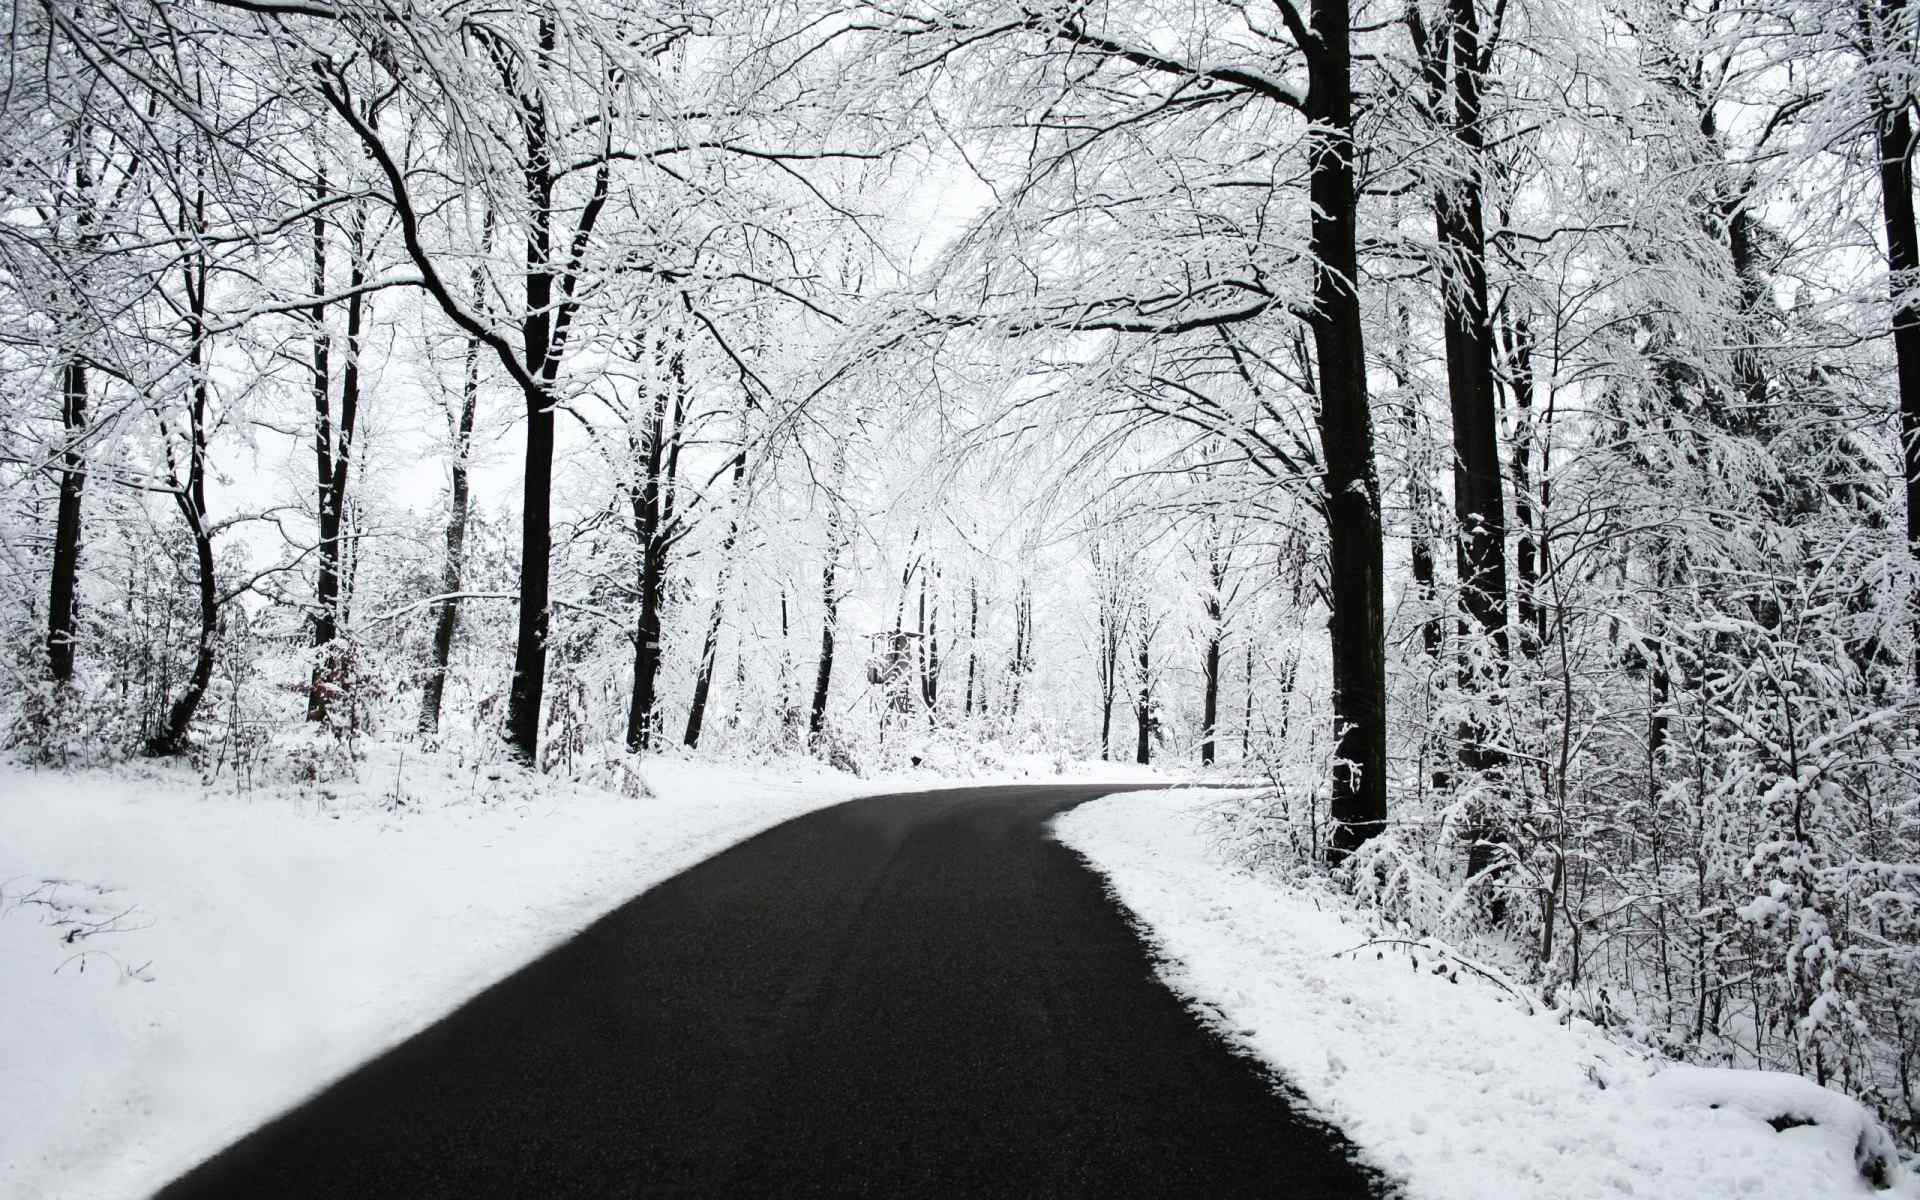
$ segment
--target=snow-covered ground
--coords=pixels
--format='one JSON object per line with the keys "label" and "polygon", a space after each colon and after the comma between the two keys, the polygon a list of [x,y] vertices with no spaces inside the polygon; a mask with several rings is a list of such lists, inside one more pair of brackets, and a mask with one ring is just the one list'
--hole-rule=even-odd
{"label": "snow-covered ground", "polygon": [[[784,819],[856,795],[955,783],[925,774],[862,780],[787,763],[744,770],[652,759],[641,772],[652,796],[635,798],[378,746],[349,782],[235,794],[230,781],[206,788],[191,771],[143,765],[73,774],[0,765],[0,1196],[39,1200],[141,1196],[252,1127],[414,1031],[655,882]],[[1017,764],[998,779],[1053,775],[1051,764]],[[1098,778],[1139,778],[1139,771],[1105,769]]]}
{"label": "snow-covered ground", "polygon": [[[1190,793],[1129,793],[1082,805],[1057,821],[1056,835],[1100,870],[1158,949],[1164,980],[1227,1038],[1280,1072],[1323,1117],[1343,1129],[1372,1163],[1403,1182],[1413,1200],[1482,1200],[1493,1197],[1582,1200],[1611,1196],[1825,1200],[1856,1195],[1920,1197],[1920,1187],[1894,1163],[1892,1191],[1876,1191],[1861,1177],[1855,1154],[1890,1154],[1891,1145],[1856,1102],[1795,1076],[1660,1065],[1641,1060],[1582,1021],[1567,1022],[1463,967],[1437,947],[1384,943],[1346,954],[1378,937],[1334,896],[1316,897],[1223,863],[1202,828],[1201,810],[1218,796]],[[1820,1122],[1775,1131],[1769,1117]]]}

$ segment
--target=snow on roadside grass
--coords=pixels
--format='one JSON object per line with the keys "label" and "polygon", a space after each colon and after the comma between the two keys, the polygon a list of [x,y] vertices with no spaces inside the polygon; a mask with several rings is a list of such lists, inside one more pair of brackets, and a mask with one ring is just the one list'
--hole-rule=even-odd
{"label": "snow on roadside grass", "polygon": [[[1582,1021],[1562,1026],[1552,1014],[1528,1015],[1520,1001],[1462,971],[1445,972],[1443,957],[1394,945],[1342,954],[1370,940],[1364,920],[1330,897],[1319,899],[1223,863],[1200,828],[1201,810],[1219,794],[1129,793],[1085,804],[1058,819],[1055,834],[1102,873],[1162,956],[1161,977],[1227,1038],[1282,1074],[1324,1118],[1344,1130],[1374,1165],[1403,1181],[1414,1200],[1477,1200],[1490,1197],[1580,1200],[1609,1196],[1823,1200],[1852,1195],[1920,1197],[1912,1178],[1901,1178],[1893,1191],[1873,1191],[1855,1167],[1858,1126],[1842,1120],[1778,1132],[1755,1112],[1771,1103],[1777,1077],[1755,1072],[1710,1072],[1669,1079]],[[1817,1107],[1797,1084],[1791,1087],[1802,1107]],[[1845,1106],[1846,1098],[1799,1081]]]}

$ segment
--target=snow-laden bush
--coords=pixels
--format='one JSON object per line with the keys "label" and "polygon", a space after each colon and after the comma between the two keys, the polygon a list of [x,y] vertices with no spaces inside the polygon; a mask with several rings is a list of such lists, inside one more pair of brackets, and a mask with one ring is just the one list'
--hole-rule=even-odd
{"label": "snow-laden bush", "polygon": [[1654,1103],[1727,1110],[1771,1125],[1778,1132],[1805,1128],[1834,1144],[1836,1157],[1851,1161],[1862,1177],[1876,1188],[1885,1189],[1899,1185],[1905,1174],[1894,1140],[1873,1113],[1856,1100],[1797,1075],[1774,1071],[1674,1066],[1660,1072],[1643,1085],[1643,1091]]}
{"label": "snow-laden bush", "polygon": [[107,680],[94,672],[83,672],[66,685],[44,680],[23,683],[1,719],[5,721],[0,743],[19,749],[30,762],[72,768],[118,762],[136,752],[140,741],[139,723]]}

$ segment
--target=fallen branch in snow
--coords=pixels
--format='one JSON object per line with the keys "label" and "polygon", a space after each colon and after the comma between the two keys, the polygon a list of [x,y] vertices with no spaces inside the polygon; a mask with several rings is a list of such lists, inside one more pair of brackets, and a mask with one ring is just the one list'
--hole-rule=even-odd
{"label": "fallen branch in snow", "polygon": [[118,968],[123,979],[131,979],[143,982],[154,982],[154,977],[149,970],[152,964],[152,959],[135,966],[129,966],[109,951],[97,949],[86,949],[71,955],[54,968],[52,973],[58,975],[67,966],[79,961],[78,973],[84,974],[87,958],[94,956],[104,956]]}
{"label": "fallen branch in snow", "polygon": [[1449,947],[1425,939],[1375,938],[1349,949],[1337,952],[1332,956],[1337,958],[1377,946],[1402,946],[1420,949],[1449,958],[1459,965],[1505,990],[1519,1001],[1529,1016],[1535,1015],[1536,1010],[1532,1001],[1520,988],[1491,968],[1482,967]]}

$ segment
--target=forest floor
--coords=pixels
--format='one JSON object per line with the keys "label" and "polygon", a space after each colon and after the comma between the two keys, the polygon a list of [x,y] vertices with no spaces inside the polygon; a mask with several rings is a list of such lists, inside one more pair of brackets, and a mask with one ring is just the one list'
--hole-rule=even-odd
{"label": "forest floor", "polygon": [[[0,1197],[25,1199],[142,1196],[290,1104],[432,1023],[469,997],[653,884],[766,827],[857,794],[941,785],[926,772],[867,780],[786,762],[745,769],[669,759],[647,760],[645,798],[376,743],[348,777],[325,784],[236,786],[230,772],[209,783],[191,769],[140,764],[71,773],[0,764]],[[1054,772],[1036,762],[998,774],[1009,779]],[[1099,778],[1140,777],[1122,767]]]}
{"label": "forest floor", "polygon": [[[1140,793],[1095,800],[1058,818],[1055,834],[1102,873],[1158,952],[1161,978],[1222,1036],[1288,1079],[1320,1118],[1345,1132],[1372,1165],[1401,1181],[1415,1200],[1468,1200],[1512,1196],[1543,1200],[1585,1200],[1613,1196],[1827,1200],[1846,1195],[1920,1196],[1920,1182],[1901,1168],[1890,1140],[1856,1102],[1797,1076],[1669,1065],[1639,1054],[1580,1019],[1546,1010],[1520,989],[1479,975],[1444,945],[1410,943],[1310,881],[1287,882],[1233,865],[1208,832],[1207,810],[1219,793]],[[1890,1162],[1892,1190],[1872,1189],[1856,1167],[1860,1147]],[[1776,1132],[1768,1119],[1817,1121]]]}

